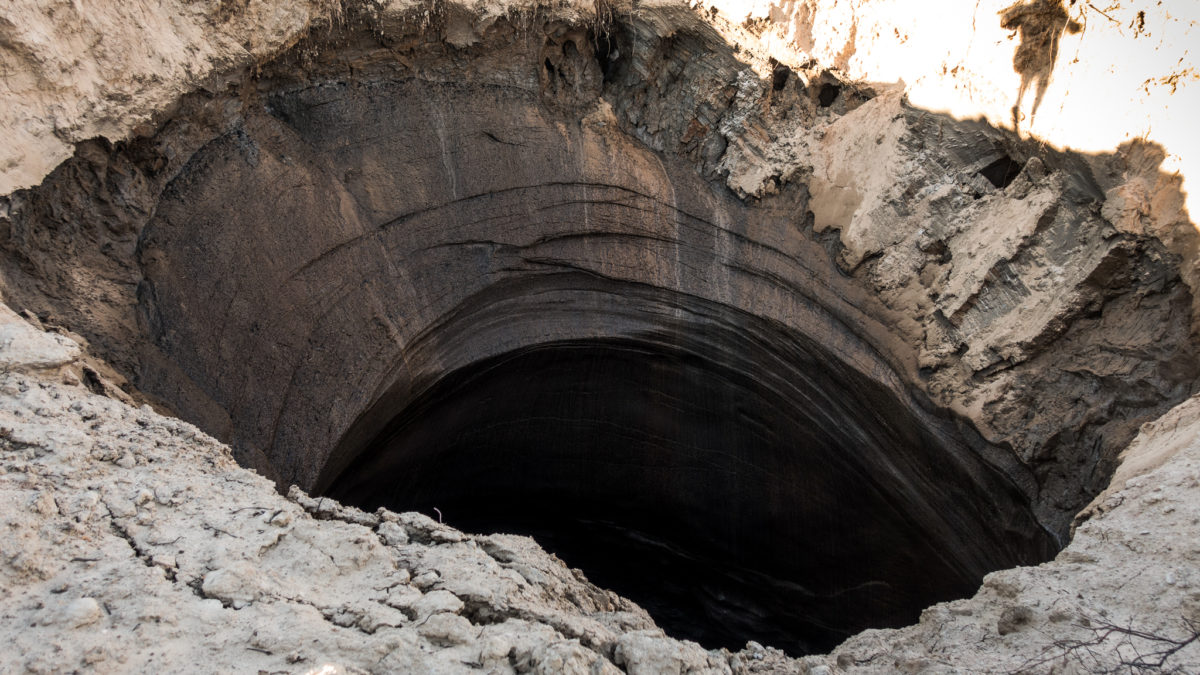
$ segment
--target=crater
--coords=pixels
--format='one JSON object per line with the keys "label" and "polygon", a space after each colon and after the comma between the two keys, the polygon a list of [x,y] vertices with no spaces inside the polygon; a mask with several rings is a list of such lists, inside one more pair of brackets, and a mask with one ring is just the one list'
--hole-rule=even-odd
{"label": "crater", "polygon": [[[1070,519],[1104,485],[1116,454],[1138,428],[1190,392],[1189,293],[1157,240],[1117,232],[1097,216],[1103,193],[1083,161],[1044,154],[1027,170],[1007,156],[978,171],[1005,134],[826,82],[813,95],[805,83],[834,76],[781,66],[758,78],[713,29],[683,8],[654,10],[612,27],[539,15],[496,18],[474,32],[433,18],[353,16],[220,89],[187,95],[153,135],[123,144],[85,143],[37,189],[15,196],[3,275],[6,299],[84,335],[139,395],[232,444],[240,462],[277,481],[368,509],[419,510],[470,531],[527,533],[592,579],[641,603],[672,635],[735,649],[754,639],[799,654],[824,651],[864,628],[910,624],[930,603],[969,595],[989,571],[1046,561],[1066,540]],[[897,126],[861,130],[862,145],[912,156],[894,200],[871,211],[873,233],[818,231],[814,210],[857,209],[854,185],[819,185],[806,170],[733,173],[785,121],[819,139],[857,138],[854,125],[821,130],[865,109],[863,119]],[[989,217],[1022,226],[1025,211],[970,194],[977,172],[997,186],[1038,192],[1029,232],[990,244]]]}

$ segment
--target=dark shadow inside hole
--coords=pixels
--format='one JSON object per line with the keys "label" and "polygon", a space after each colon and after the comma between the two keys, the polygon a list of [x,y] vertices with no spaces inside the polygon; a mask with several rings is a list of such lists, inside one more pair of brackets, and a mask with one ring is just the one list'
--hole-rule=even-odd
{"label": "dark shadow inside hole", "polygon": [[830,107],[837,99],[841,92],[841,88],[835,84],[826,83],[821,85],[818,94],[818,101],[821,107]]}
{"label": "dark shadow inside hole", "polygon": [[95,394],[101,395],[105,394],[105,387],[98,373],[91,368],[86,366],[82,368],[83,382],[89,391]]}
{"label": "dark shadow inside hole", "polygon": [[606,30],[593,35],[592,41],[595,46],[595,56],[601,70],[603,82],[607,85],[617,80],[621,69],[623,53],[631,50],[628,37],[623,27],[619,24],[614,24]]}
{"label": "dark shadow inside hole", "polygon": [[986,178],[992,185],[999,189],[1003,189],[1012,183],[1022,170],[1023,165],[1005,154],[980,170],[979,174]]}
{"label": "dark shadow inside hole", "polygon": [[740,648],[753,639],[797,655],[827,650],[863,628],[907,625],[932,602],[968,595],[988,570],[1045,560],[1054,548],[1010,483],[968,460],[938,431],[925,428],[879,386],[818,352],[781,354],[746,342],[735,353],[716,355],[625,340],[546,344],[496,357],[449,374],[408,405],[333,482],[326,493],[354,506],[444,513],[447,523],[468,531],[528,534],[597,583],[639,602],[669,634],[714,647]]}
{"label": "dark shadow inside hole", "polygon": [[774,91],[779,91],[783,90],[787,83],[792,72],[787,65],[779,64],[774,67],[772,75],[772,87]]}

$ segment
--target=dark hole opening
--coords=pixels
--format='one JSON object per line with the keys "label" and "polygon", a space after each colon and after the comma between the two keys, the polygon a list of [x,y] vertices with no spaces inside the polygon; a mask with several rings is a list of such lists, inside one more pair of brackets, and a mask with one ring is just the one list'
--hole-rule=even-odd
{"label": "dark hole opening", "polygon": [[98,373],[91,368],[86,366],[82,369],[83,381],[84,385],[94,394],[104,395],[104,385]]}
{"label": "dark hole opening", "polygon": [[621,58],[622,54],[621,39],[622,34],[619,28],[615,27],[595,36],[593,40],[595,47],[595,56],[601,70],[603,82],[607,84],[616,80],[619,72]]}
{"label": "dark hole opening", "polygon": [[984,177],[998,189],[1003,189],[1012,183],[1022,170],[1023,165],[1005,154],[979,171],[980,175]]}
{"label": "dark hole opening", "polygon": [[951,454],[942,431],[928,431],[876,384],[830,361],[814,344],[787,355],[748,343],[716,360],[692,350],[621,340],[544,344],[499,356],[446,375],[405,407],[333,481],[326,493],[354,506],[443,513],[447,523],[470,532],[528,534],[597,583],[639,602],[668,633],[712,647],[742,648],[749,639],[773,645],[795,655],[827,650],[865,628],[911,624],[933,602],[969,595],[988,570],[1045,560],[1054,549],[1011,484]]}
{"label": "dark hole opening", "polygon": [[772,77],[772,87],[774,91],[781,91],[786,85],[792,72],[788,66],[781,64],[774,66]]}
{"label": "dark hole opening", "polygon": [[818,94],[818,100],[821,107],[830,107],[837,99],[841,92],[841,88],[835,84],[826,83],[820,86]]}

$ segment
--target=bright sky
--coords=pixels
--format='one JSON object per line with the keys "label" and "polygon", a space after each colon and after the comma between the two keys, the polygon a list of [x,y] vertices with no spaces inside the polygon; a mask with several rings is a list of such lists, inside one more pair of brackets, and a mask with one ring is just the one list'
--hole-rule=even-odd
{"label": "bright sky", "polygon": [[[1029,132],[1053,145],[1088,152],[1110,152],[1130,138],[1145,137],[1164,146],[1169,156],[1161,169],[1185,174],[1185,188],[1200,185],[1200,75],[1194,67],[1200,43],[1200,0],[1091,0],[1077,0],[1067,11],[1085,27],[1081,33],[1062,36],[1058,62],[1044,100]],[[913,105],[962,117],[985,116],[995,124],[1011,125],[1011,109],[1020,81],[1011,64],[1018,40],[1000,26],[999,14],[1012,0],[929,0],[919,3],[901,0],[707,0],[727,17],[768,17],[776,24],[776,34],[764,36],[771,51],[781,58],[785,51],[840,65],[850,77],[883,82],[905,81]],[[1200,213],[1200,198],[1189,198],[1189,213]],[[1144,11],[1144,29],[1138,30],[1138,10]],[[1031,87],[1024,104],[1027,112],[1034,93]]]}

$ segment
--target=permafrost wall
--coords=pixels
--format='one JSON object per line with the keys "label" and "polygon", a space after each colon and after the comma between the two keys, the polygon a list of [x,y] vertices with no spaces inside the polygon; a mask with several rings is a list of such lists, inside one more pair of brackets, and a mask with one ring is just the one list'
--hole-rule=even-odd
{"label": "permafrost wall", "polygon": [[[229,443],[240,462],[275,480],[367,508],[419,509],[476,532],[501,528],[535,534],[574,564],[643,602],[671,634],[733,649],[754,637],[795,654],[827,650],[864,627],[908,624],[930,603],[969,594],[988,571],[1045,560],[1067,541],[1071,521],[1105,485],[1137,428],[1187,399],[1196,374],[1191,328],[1194,238],[1177,180],[1158,171],[1163,152],[1144,140],[1098,156],[1063,152],[1004,130],[915,107],[898,87],[866,82],[783,54],[768,38],[777,27],[667,3],[628,7],[345,6],[305,33],[306,15],[224,9],[188,19],[217,30],[194,54],[219,76],[193,92],[195,76],[107,81],[137,92],[70,108],[83,129],[138,99],[159,112],[128,141],[85,141],[37,187],[7,197],[5,302],[87,346],[87,357],[12,355],[10,370],[48,374],[113,396],[150,401]],[[215,449],[144,461],[146,449],[108,452],[102,423],[57,446],[51,429],[76,424],[47,408],[48,425],[21,419],[33,400],[75,401],[83,392],[11,374],[10,497],[34,509],[14,526],[31,533],[71,517],[89,537],[112,530],[167,587],[219,601],[247,627],[298,601],[320,612],[300,629],[323,645],[322,620],[383,641],[374,658],[329,655],[348,664],[384,670],[458,661],[465,668],[627,668],[796,669],[774,651],[710,652],[643,632],[651,620],[614,595],[579,603],[574,583],[520,572],[534,558],[408,515],[371,515],[291,495],[312,514],[375,530],[382,569],[402,569],[380,597],[304,600],[271,566],[298,562],[187,540],[169,555],[154,511],[120,506],[146,461],[182,466]],[[1020,667],[1014,635],[1047,622],[1065,635],[1088,634],[1085,618],[1111,606],[1135,621],[1136,603],[1114,590],[1127,563],[1087,535],[1053,565],[1112,562],[1112,576],[1040,582],[1036,572],[1012,571],[946,617],[930,609],[919,626],[895,634],[918,668],[940,668],[932,643],[987,634],[962,667]],[[30,609],[59,641],[34,667],[98,655],[81,636],[101,625],[93,595]],[[33,568],[17,564],[31,539],[18,537],[9,572],[21,599],[72,577],[61,543]],[[95,484],[89,515],[36,495],[75,487],[26,478],[64,461]],[[902,657],[854,637],[828,666],[897,668]],[[53,78],[43,43],[14,28],[9,37],[28,82]],[[1189,612],[1188,571],[1170,570],[1172,612],[1149,619],[1168,643]],[[240,53],[229,39],[266,16],[283,29],[277,43]],[[173,527],[250,541],[263,536],[179,513]],[[1167,463],[1168,503],[1188,504],[1187,451]],[[181,639],[162,654],[123,654],[149,666],[210,648]],[[1084,584],[1100,590],[1096,606],[1062,607],[1056,598]],[[486,575],[516,569],[541,599]],[[1065,647],[1037,654],[1039,668],[1083,657]],[[40,340],[12,318],[10,350]],[[84,51],[100,64],[80,77],[119,71],[103,50]],[[1187,508],[1163,507],[1162,527],[1185,527]],[[1100,516],[1120,525],[1150,516],[1129,509]],[[254,658],[281,658],[285,649],[252,643]],[[89,100],[79,76],[59,90]],[[1168,546],[1153,563],[1168,568],[1180,553]],[[511,637],[491,655],[488,630]],[[123,561],[74,555],[115,571]],[[183,623],[218,618],[189,608]],[[287,653],[296,669],[317,654]],[[40,171],[14,153],[14,171]],[[62,24],[67,9],[36,18]],[[180,505],[151,491],[164,511]]]}

